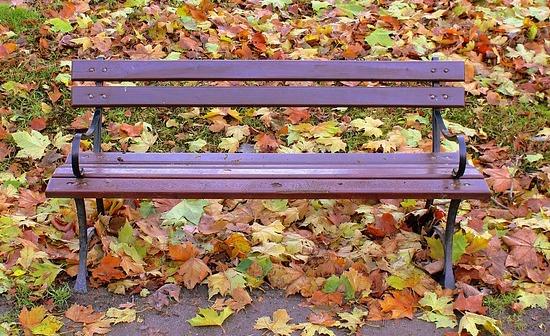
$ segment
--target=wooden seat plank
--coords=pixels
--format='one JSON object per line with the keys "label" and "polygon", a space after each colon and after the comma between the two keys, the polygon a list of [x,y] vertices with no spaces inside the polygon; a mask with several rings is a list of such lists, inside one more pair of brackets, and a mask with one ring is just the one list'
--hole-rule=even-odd
{"label": "wooden seat plank", "polygon": [[400,198],[407,198],[486,199],[490,195],[484,180],[480,179],[462,179],[458,180],[448,179],[431,180],[421,179],[396,179],[392,180],[370,179],[246,179],[149,179],[123,178],[118,179],[96,178],[82,179],[70,178],[52,178],[49,183],[46,192],[47,197],[74,197],[81,198],[92,197],[115,198],[196,198],[200,199],[237,198],[258,198],[263,199],[286,198],[359,198],[363,199]]}

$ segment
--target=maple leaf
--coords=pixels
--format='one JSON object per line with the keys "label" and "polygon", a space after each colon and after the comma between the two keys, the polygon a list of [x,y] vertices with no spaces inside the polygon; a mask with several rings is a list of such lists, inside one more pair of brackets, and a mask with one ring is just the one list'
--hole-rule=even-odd
{"label": "maple leaf", "polygon": [[283,238],[282,234],[285,228],[283,224],[282,224],[280,220],[277,220],[269,225],[262,225],[255,223],[251,226],[252,232],[253,243],[266,242],[280,242]]}
{"label": "maple leaf", "polygon": [[187,242],[177,245],[170,245],[168,248],[169,252],[168,252],[171,259],[177,261],[186,261],[193,257],[195,257],[198,253],[198,251],[191,242]]}
{"label": "maple leaf", "polygon": [[365,42],[366,42],[372,47],[370,48],[377,46],[387,47],[391,47],[393,46],[395,42],[391,39],[390,34],[395,33],[392,31],[390,31],[383,28],[378,28],[365,37]]}
{"label": "maple leaf", "polygon": [[24,306],[19,315],[19,321],[22,327],[29,330],[40,323],[46,316],[46,309],[42,306],[36,306],[38,307],[33,307],[30,311]]}
{"label": "maple leaf", "polygon": [[116,268],[121,266],[121,258],[110,255],[107,255],[102,258],[99,265],[96,268],[92,270],[92,276],[97,279],[101,281],[108,282],[115,279],[121,279],[125,278],[125,274],[120,270]]}
{"label": "maple leaf", "polygon": [[136,310],[131,308],[126,308],[122,309],[111,307],[113,308],[109,308],[105,314],[105,317],[109,319],[109,320],[112,324],[125,323],[130,323],[136,320]]}
{"label": "maple leaf", "polygon": [[17,145],[21,150],[17,153],[16,157],[29,157],[33,159],[41,159],[44,155],[46,149],[51,143],[47,136],[45,136],[35,130],[31,130],[31,133],[22,131],[11,134]]}
{"label": "maple leaf", "polygon": [[422,314],[419,318],[430,322],[435,322],[437,328],[454,328],[456,325],[456,316],[454,315],[453,308],[452,303],[451,305],[452,298],[444,296],[438,298],[436,294],[432,292],[426,292],[423,298],[418,301],[419,305],[427,311]]}
{"label": "maple leaf", "polygon": [[146,45],[140,44],[136,45],[134,50],[126,51],[126,52],[130,57],[131,59],[135,59],[139,60],[144,59],[160,59],[166,56],[166,53],[162,50],[163,46],[159,44],[154,47],[150,45]]}
{"label": "maple leaf", "polygon": [[345,322],[339,322],[341,323],[337,326],[341,328],[346,328],[350,330],[350,332],[355,333],[359,328],[365,324],[364,319],[368,316],[368,312],[360,309],[356,307],[354,307],[351,313],[346,312],[338,313],[338,316]]}
{"label": "maple leaf", "polygon": [[297,124],[301,122],[306,121],[310,118],[309,108],[305,107],[290,107],[285,110],[285,114],[287,115],[287,119],[293,124]]}
{"label": "maple leaf", "polygon": [[288,5],[292,4],[292,0],[261,0],[262,5],[265,6],[271,5],[274,7],[281,9],[285,8]]}
{"label": "maple leaf", "polygon": [[240,233],[233,233],[224,241],[227,246],[227,251],[229,255],[233,258],[238,257],[244,257],[250,252],[251,248],[250,244],[244,235]]}
{"label": "maple leaf", "polygon": [[488,184],[492,187],[495,192],[504,192],[510,190],[511,188],[515,191],[521,190],[519,183],[510,175],[510,171],[506,166],[501,168],[486,168],[483,172],[489,176],[486,180]]}
{"label": "maple leaf", "polygon": [[382,238],[392,234],[398,231],[397,226],[397,222],[392,214],[388,212],[376,217],[374,224],[367,226],[367,232],[375,237]]}
{"label": "maple leaf", "polygon": [[162,219],[164,219],[167,224],[175,225],[183,221],[188,222],[194,225],[198,225],[202,216],[204,212],[204,208],[208,203],[208,201],[199,199],[197,200],[183,200],[166,213],[162,215]]}
{"label": "maple leaf", "polygon": [[[461,257],[465,253],[466,249],[469,245],[465,235],[460,231],[455,233],[453,237],[452,258],[453,263],[456,263]],[[435,259],[439,259],[440,260],[444,258],[444,252],[443,245],[440,238],[436,238],[430,237],[426,237],[426,240],[430,249],[430,256]]]}
{"label": "maple leaf", "polygon": [[96,334],[108,334],[111,330],[111,323],[110,319],[103,317],[103,318],[95,322],[89,324],[85,324],[82,331],[85,336],[92,336]]}
{"label": "maple leaf", "polygon": [[206,278],[210,271],[208,267],[201,259],[197,258],[191,258],[181,265],[177,273],[181,276],[184,284],[186,288],[191,289],[195,287],[199,283]]}
{"label": "maple leaf", "polygon": [[48,315],[37,325],[33,326],[31,329],[32,334],[34,335],[53,336],[58,335],[58,331],[63,325],[60,319],[52,315]]}
{"label": "maple leaf", "polygon": [[260,133],[257,137],[257,143],[256,141],[255,147],[261,152],[273,152],[277,149],[279,145],[276,139],[271,135],[264,133]]}
{"label": "maple leaf", "polygon": [[355,119],[351,121],[350,125],[353,127],[364,131],[364,136],[372,136],[376,138],[381,137],[383,134],[382,130],[379,127],[384,124],[381,120],[372,118],[368,116],[362,119]]}
{"label": "maple leaf", "polygon": [[325,326],[313,324],[308,322],[304,323],[300,323],[297,327],[298,329],[302,329],[300,336],[309,336],[322,335],[335,336],[334,332],[329,329]]}
{"label": "maple leaf", "polygon": [[386,294],[383,300],[379,301],[383,313],[391,312],[391,318],[394,319],[405,317],[412,319],[415,305],[418,300],[418,298],[408,290],[401,291],[394,291],[390,294]]}
{"label": "maple leaf", "polygon": [[548,309],[548,296],[544,293],[534,294],[536,293],[530,293],[523,290],[518,290],[518,300],[520,304],[523,309],[528,308],[536,308],[536,307],[544,309]]}
{"label": "maple leaf", "polygon": [[228,317],[234,313],[230,308],[226,307],[223,311],[218,314],[214,309],[210,308],[200,308],[196,316],[188,320],[189,324],[194,327],[203,326],[221,326]]}
{"label": "maple leaf", "polygon": [[468,332],[473,336],[477,336],[479,334],[479,330],[476,325],[481,325],[484,329],[488,331],[494,335],[503,335],[503,333],[498,326],[498,321],[492,318],[486,316],[475,314],[470,312],[466,312],[459,322],[458,331],[459,335],[464,329]]}
{"label": "maple leaf", "polygon": [[484,295],[482,294],[465,297],[461,292],[458,297],[454,303],[454,309],[461,311],[467,311],[484,315],[486,313],[486,309],[483,305],[483,301]]}
{"label": "maple leaf", "polygon": [[180,301],[179,296],[180,296],[181,288],[178,284],[165,284],[155,291],[155,293],[148,297],[148,301],[156,310],[161,311],[162,309],[170,304],[170,298],[178,302]]}
{"label": "maple leaf", "polygon": [[254,328],[258,330],[265,329],[271,331],[274,335],[285,336],[290,336],[299,326],[295,324],[287,324],[291,319],[285,309],[278,309],[272,314],[272,318],[265,316],[258,318],[255,323]]}
{"label": "maple leaf", "polygon": [[103,314],[98,312],[94,312],[94,308],[90,305],[86,307],[75,303],[65,311],[65,317],[75,322],[79,322],[88,324],[93,323],[97,321],[103,317]]}
{"label": "maple leaf", "polygon": [[511,266],[515,267],[523,265],[529,268],[534,268],[538,266],[538,256],[534,246],[536,238],[536,233],[531,229],[527,228],[523,228],[509,233],[505,236],[502,237],[502,241],[511,249],[506,259],[506,266]]}

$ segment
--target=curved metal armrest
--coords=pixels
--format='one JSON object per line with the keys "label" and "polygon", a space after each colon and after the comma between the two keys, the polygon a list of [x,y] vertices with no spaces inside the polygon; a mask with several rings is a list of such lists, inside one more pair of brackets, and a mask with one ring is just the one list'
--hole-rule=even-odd
{"label": "curved metal armrest", "polygon": [[80,143],[83,138],[90,138],[94,136],[101,120],[101,110],[97,109],[95,110],[92,120],[88,129],[85,133],[77,133],[74,137],[72,142],[71,153],[71,161],[72,169],[74,176],[78,178],[82,178],[84,170],[79,166],[79,161]]}
{"label": "curved metal armrest", "polygon": [[441,133],[446,139],[457,142],[459,146],[459,164],[458,168],[453,169],[452,177],[456,179],[460,178],[464,174],[466,166],[466,144],[465,139],[463,135],[452,135],[448,130],[445,125],[442,117],[439,111],[435,111],[434,115],[437,126]]}

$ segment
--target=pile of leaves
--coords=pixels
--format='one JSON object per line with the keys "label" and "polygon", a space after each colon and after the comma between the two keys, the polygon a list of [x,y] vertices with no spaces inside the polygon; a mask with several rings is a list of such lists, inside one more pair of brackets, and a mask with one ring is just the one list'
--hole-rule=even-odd
{"label": "pile of leaves", "polygon": [[[500,323],[488,316],[483,297],[497,293],[515,293],[514,311],[532,307],[547,308],[550,291],[550,204],[549,125],[538,125],[505,146],[488,137],[481,125],[447,122],[450,131],[468,136],[470,160],[484,173],[494,193],[491,202],[465,201],[460,208],[453,249],[458,290],[444,290],[434,279],[442,270],[443,249],[439,239],[431,236],[434,227],[444,224],[447,201],[437,199],[433,208],[424,209],[422,200],[106,200],[106,216],[98,216],[92,199],[87,203],[89,228],[94,230],[89,251],[90,282],[93,287],[106,286],[111,293],[148,295],[152,307],[159,309],[178,300],[182,286],[190,290],[205,283],[214,305],[201,309],[189,322],[192,326],[221,325],[225,319],[251,304],[251,290],[269,286],[302,296],[315,310],[305,323],[293,324],[286,310],[258,319],[255,328],[286,336],[299,329],[303,335],[330,334],[333,327],[345,328],[352,334],[368,321],[415,317],[477,335],[479,329],[502,334]],[[0,332],[14,335],[20,328],[27,334],[54,335],[64,324],[51,301],[43,299],[51,288],[77,275],[78,233],[74,204],[68,199],[46,199],[43,192],[49,177],[70,151],[71,134],[88,126],[92,111],[74,111],[69,107],[70,59],[98,57],[139,59],[256,58],[287,59],[428,59],[432,57],[466,60],[469,100],[482,109],[492,105],[544,104],[548,102],[548,19],[550,12],[544,1],[496,1],[485,4],[437,1],[349,1],[235,0],[218,4],[207,1],[44,1],[28,3],[18,0],[15,8],[0,7],[0,59],[3,65],[0,94],[0,159],[3,167],[0,177],[0,294],[18,298],[24,287],[30,289],[28,306],[17,311],[18,319],[0,323]],[[424,110],[388,111],[398,122],[379,118],[376,110],[288,108],[284,109],[207,109],[143,110],[113,109],[105,111],[104,151],[236,151],[248,144],[259,152],[418,152],[431,150],[429,112]],[[66,318],[81,324],[84,334],[106,334],[113,324],[137,320],[136,311],[130,304],[98,313],[91,307],[74,305],[64,312]],[[443,141],[443,150],[456,151],[455,143]],[[84,141],[83,151],[92,145]]]}

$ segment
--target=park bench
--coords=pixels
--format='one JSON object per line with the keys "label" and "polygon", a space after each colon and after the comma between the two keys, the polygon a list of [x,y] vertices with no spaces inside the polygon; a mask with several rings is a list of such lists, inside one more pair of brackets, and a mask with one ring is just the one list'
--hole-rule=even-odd
{"label": "park bench", "polygon": [[[84,198],[96,198],[98,213],[104,213],[103,198],[139,198],[152,199],[167,198],[254,199],[306,198],[323,199],[373,199],[406,198],[427,199],[427,206],[434,199],[450,199],[446,229],[440,235],[444,245],[444,264],[442,284],[449,289],[455,285],[451,256],[455,219],[461,199],[484,199],[489,197],[489,191],[481,173],[466,162],[466,143],[462,135],[453,135],[445,128],[440,109],[465,106],[464,88],[440,86],[443,82],[464,81],[464,63],[459,61],[289,61],[270,60],[254,61],[243,60],[121,61],[95,59],[72,61],[72,81],[96,82],[72,87],[72,106],[77,107],[94,107],[95,111],[88,132],[74,136],[71,153],[66,163],[56,169],[47,186],[46,196],[56,198],[75,198],[79,227],[79,267],[75,287],[76,292],[87,292],[87,226]],[[204,153],[139,153],[101,152],[102,109],[106,107],[181,107],[195,107],[419,107],[432,109],[432,153],[426,153]],[[391,82],[392,86],[282,86],[109,86],[104,83],[116,81],[275,81],[279,82],[294,81],[362,81]],[[441,135],[458,143],[459,153],[440,153]],[[93,138],[93,151],[80,153],[80,142],[83,137]],[[426,86],[395,86],[395,82],[423,82]]]}

